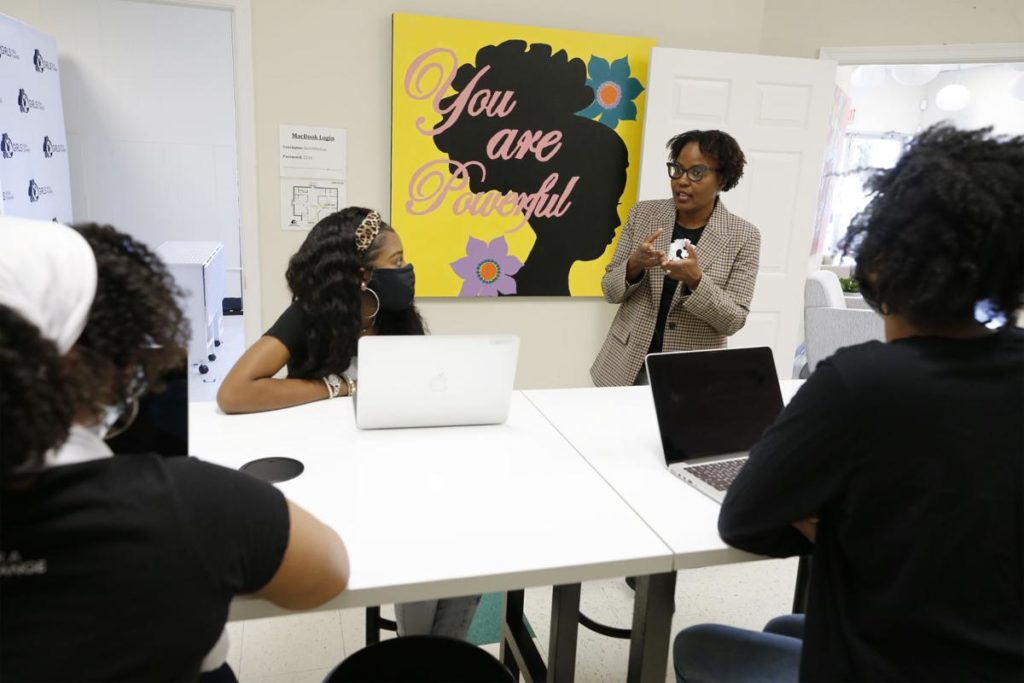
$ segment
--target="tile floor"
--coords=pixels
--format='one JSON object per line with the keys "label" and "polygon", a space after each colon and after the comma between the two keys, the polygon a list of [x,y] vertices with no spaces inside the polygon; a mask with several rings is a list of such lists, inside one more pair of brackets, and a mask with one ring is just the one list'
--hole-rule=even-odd
{"label": "tile floor", "polygon": [[[349,609],[231,623],[228,627],[231,644],[228,660],[242,683],[319,683],[337,662],[364,645],[363,609]],[[676,593],[676,609],[672,629],[673,634],[691,624],[714,622],[759,629],[771,618],[790,611],[797,564],[796,559],[770,560],[679,572]],[[628,656],[628,641],[604,638],[581,627],[578,639],[576,680],[585,683],[621,682],[625,680]],[[628,627],[632,615],[633,595],[622,579],[584,583],[580,607],[590,617],[607,624]],[[536,588],[526,591],[526,613],[536,633],[540,650],[544,653],[549,633],[550,589]],[[496,656],[498,644],[483,646]],[[666,681],[673,682],[674,678],[669,662]],[[392,617],[390,607],[384,607],[383,614]]]}

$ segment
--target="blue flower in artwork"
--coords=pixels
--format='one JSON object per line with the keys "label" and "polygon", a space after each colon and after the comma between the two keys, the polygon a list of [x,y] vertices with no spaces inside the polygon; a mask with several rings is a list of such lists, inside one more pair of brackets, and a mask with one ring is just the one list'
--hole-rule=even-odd
{"label": "blue flower in artwork", "polygon": [[576,114],[588,118],[596,118],[603,124],[612,129],[616,128],[620,120],[636,120],[637,110],[634,100],[645,90],[639,80],[630,76],[631,72],[627,57],[623,57],[609,64],[606,59],[592,55],[588,65],[589,77],[586,84],[594,90],[594,100],[591,105]]}

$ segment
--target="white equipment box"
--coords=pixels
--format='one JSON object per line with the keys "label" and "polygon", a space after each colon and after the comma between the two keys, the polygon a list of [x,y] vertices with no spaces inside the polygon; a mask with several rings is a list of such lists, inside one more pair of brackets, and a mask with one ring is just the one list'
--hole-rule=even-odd
{"label": "white equipment box", "polygon": [[226,278],[223,244],[219,242],[167,241],[158,246],[157,254],[165,264],[184,294],[181,305],[191,325],[191,335],[188,350],[190,367],[202,374],[209,372],[208,362],[216,360],[215,347],[220,347]]}

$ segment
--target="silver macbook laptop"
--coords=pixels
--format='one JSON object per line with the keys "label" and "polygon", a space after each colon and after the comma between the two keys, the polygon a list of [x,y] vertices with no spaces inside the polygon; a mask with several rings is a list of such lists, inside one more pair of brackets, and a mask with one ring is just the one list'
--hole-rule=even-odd
{"label": "silver macbook laptop", "polygon": [[518,357],[519,338],[511,335],[430,335],[426,336],[368,336],[360,338],[358,345],[358,388],[354,401],[357,428],[365,429],[498,424],[507,421]]}
{"label": "silver macbook laptop", "polygon": [[687,352],[663,353],[647,355],[646,364],[667,466],[672,473],[719,503],[724,500],[727,489],[746,461],[750,450],[780,413],[784,405],[770,347]]}

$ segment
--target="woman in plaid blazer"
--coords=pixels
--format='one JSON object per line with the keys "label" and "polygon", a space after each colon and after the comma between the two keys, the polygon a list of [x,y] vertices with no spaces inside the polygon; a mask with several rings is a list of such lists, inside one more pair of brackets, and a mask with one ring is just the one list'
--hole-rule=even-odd
{"label": "woman in plaid blazer", "polygon": [[718,194],[733,188],[742,175],[746,159],[735,140],[725,132],[693,130],[674,137],[668,143],[672,199],[639,202],[631,209],[612,260],[602,280],[602,289],[608,302],[621,304],[604,343],[592,367],[591,376],[596,386],[621,386],[647,381],[642,372],[645,355],[652,352],[723,348],[727,337],[744,327],[759,270],[760,232],[751,224],[727,211]]}

